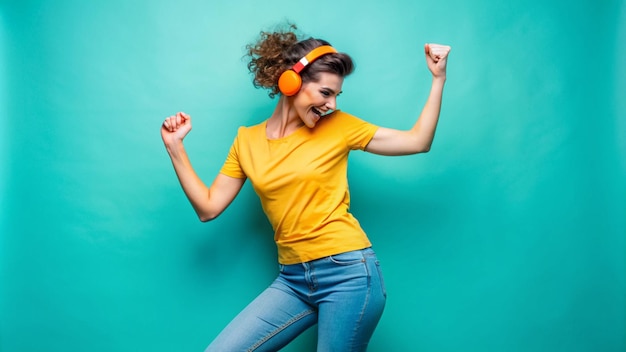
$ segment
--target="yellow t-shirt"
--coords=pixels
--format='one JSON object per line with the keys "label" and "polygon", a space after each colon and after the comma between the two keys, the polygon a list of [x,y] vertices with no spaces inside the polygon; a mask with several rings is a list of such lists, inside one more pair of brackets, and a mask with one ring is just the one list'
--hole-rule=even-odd
{"label": "yellow t-shirt", "polygon": [[237,178],[249,178],[255,191],[260,198],[261,204],[274,230],[280,264],[291,264],[313,260],[330,255],[370,247],[371,243],[357,221],[349,211],[350,200],[347,177],[347,165],[348,155],[351,150],[365,149],[378,127],[341,111],[336,111],[320,119],[313,129],[303,126],[288,136],[278,139],[267,139],[265,122],[249,127],[240,128],[220,173]]}

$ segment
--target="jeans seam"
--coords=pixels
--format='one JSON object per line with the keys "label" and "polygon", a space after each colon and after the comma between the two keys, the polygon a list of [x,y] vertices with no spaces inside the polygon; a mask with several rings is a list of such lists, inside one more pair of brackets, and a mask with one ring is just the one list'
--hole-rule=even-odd
{"label": "jeans seam", "polygon": [[266,342],[273,337],[285,329],[292,324],[309,315],[316,312],[313,310],[307,310],[295,316],[276,329],[260,340],[251,346],[247,351],[251,352],[262,346]]}
{"label": "jeans seam", "polygon": [[364,263],[366,273],[367,281],[367,292],[365,300],[361,310],[357,324],[355,324],[355,328],[351,337],[351,350],[355,349],[354,348],[354,338],[361,324],[366,310],[368,306],[371,295],[372,288],[371,281],[371,274],[370,269],[368,265],[367,259],[365,259],[363,265]]}

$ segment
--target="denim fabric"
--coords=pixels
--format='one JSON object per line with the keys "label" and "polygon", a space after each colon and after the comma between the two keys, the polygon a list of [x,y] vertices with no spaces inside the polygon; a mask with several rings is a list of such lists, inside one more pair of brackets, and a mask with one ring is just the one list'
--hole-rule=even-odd
{"label": "denim fabric", "polygon": [[318,335],[317,350],[321,352],[338,352],[365,351],[385,306],[386,294],[379,263],[374,252],[371,248],[331,256],[308,262],[290,265],[280,265],[280,273],[276,280],[238,315],[231,322],[208,347],[205,352],[277,351],[286,345],[309,327],[318,324]]}

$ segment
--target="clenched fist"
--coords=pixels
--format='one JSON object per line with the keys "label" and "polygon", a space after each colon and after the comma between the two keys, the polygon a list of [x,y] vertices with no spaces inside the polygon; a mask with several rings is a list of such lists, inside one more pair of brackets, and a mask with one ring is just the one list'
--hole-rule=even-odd
{"label": "clenched fist", "polygon": [[166,146],[172,145],[176,143],[182,142],[182,141],[192,128],[191,121],[191,116],[183,112],[176,113],[178,114],[167,117],[164,121],[161,128],[161,135],[164,142]]}
{"label": "clenched fist", "polygon": [[428,67],[434,77],[439,78],[445,78],[446,74],[447,57],[452,47],[446,45],[434,44],[425,44],[424,48],[425,52],[426,59]]}

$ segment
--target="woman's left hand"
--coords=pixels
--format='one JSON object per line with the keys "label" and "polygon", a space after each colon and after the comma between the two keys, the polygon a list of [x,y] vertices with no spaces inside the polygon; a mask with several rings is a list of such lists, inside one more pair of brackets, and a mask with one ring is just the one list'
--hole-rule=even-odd
{"label": "woman's left hand", "polygon": [[437,44],[425,44],[424,48],[425,52],[426,60],[428,67],[432,74],[434,78],[446,78],[446,72],[447,58],[451,48],[450,46]]}

